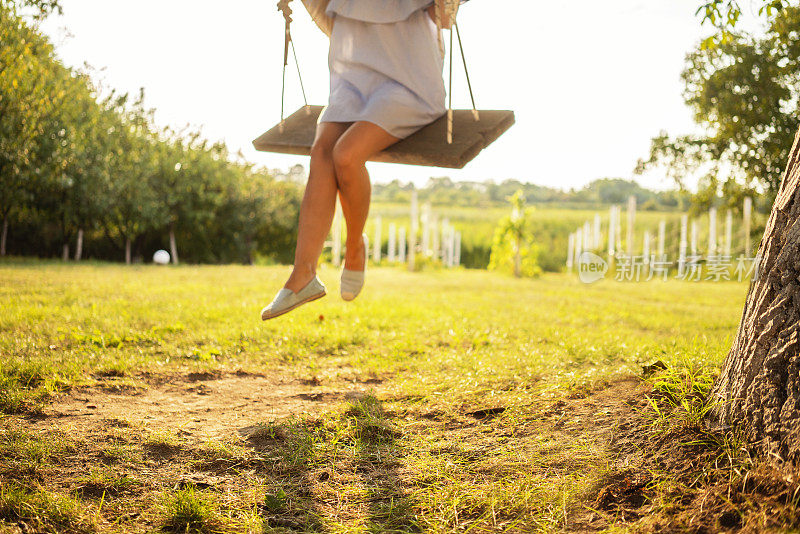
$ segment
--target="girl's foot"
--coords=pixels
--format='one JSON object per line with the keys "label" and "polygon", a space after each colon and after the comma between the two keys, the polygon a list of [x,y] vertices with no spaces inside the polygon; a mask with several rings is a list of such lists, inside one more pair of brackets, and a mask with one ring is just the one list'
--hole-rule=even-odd
{"label": "girl's foot", "polygon": [[273,300],[269,305],[262,309],[261,314],[262,320],[268,320],[286,313],[298,307],[303,304],[320,298],[326,296],[326,291],[325,287],[319,279],[315,275],[309,283],[304,287],[296,292],[285,287],[281,289]]}
{"label": "girl's foot", "polygon": [[356,268],[352,269],[344,268],[341,277],[340,290],[342,299],[346,301],[352,301],[357,297],[364,285],[366,262],[366,253],[368,245],[368,239],[366,234],[362,234],[362,239],[359,265],[353,265],[356,261],[346,259],[345,265],[362,268],[358,269]]}

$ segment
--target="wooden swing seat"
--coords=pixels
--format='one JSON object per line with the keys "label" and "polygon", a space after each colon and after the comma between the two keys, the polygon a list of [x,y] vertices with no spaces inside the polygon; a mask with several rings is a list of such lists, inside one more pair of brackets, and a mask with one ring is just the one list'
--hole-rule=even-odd
{"label": "wooden swing seat", "polygon": [[[374,156],[370,161],[461,169],[514,124],[515,118],[513,111],[499,110],[479,111],[480,120],[476,121],[472,110],[453,110],[453,143],[447,143],[447,119],[445,115],[410,136]],[[299,155],[309,155],[316,131],[317,120],[324,106],[304,106],[283,121],[283,129],[277,125],[253,141],[254,148],[260,151]]]}

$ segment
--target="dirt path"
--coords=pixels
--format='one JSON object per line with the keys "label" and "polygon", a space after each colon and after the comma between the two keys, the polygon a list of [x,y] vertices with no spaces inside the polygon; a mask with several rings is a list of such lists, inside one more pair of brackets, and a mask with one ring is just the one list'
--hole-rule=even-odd
{"label": "dirt path", "polygon": [[173,377],[164,383],[150,385],[147,389],[113,387],[113,380],[101,388],[96,387],[77,389],[65,395],[48,406],[45,420],[49,425],[86,427],[110,420],[119,420],[156,431],[176,433],[191,440],[229,439],[245,435],[253,425],[307,413],[319,413],[344,400],[359,398],[375,389],[376,383],[338,382],[334,384],[321,384],[278,375],[268,376],[248,374],[237,374],[217,376],[207,373]]}

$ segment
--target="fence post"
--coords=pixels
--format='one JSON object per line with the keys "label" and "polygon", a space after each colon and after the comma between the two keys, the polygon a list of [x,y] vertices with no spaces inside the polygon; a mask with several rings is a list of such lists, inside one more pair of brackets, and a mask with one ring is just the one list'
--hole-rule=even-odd
{"label": "fence post", "polygon": [[729,208],[726,213],[725,230],[725,235],[724,256],[730,256],[732,251],[732,212]]}
{"label": "fence post", "polygon": [[575,233],[570,233],[568,240],[568,252],[567,256],[566,265],[568,272],[571,272],[573,268],[573,262],[575,246],[575,240],[576,236]]}
{"label": "fence post", "polygon": [[708,250],[708,255],[711,256],[716,254],[717,248],[717,211],[715,207],[709,208],[709,227]]}
{"label": "fence post", "polygon": [[373,261],[377,264],[379,264],[381,260],[382,249],[382,241],[381,243],[382,235],[382,218],[378,215],[375,220],[375,233],[374,231],[375,239],[373,245]]}
{"label": "fence post", "polygon": [[408,269],[412,272],[415,268],[416,233],[417,235],[419,222],[418,220],[419,216],[418,200],[417,191],[413,189],[412,193],[411,204],[411,223],[408,238],[408,249],[407,253],[408,265]]}
{"label": "fence post", "polygon": [[422,245],[422,255],[428,256],[430,252],[431,222],[431,206],[430,202],[426,202],[423,208],[422,219],[422,237],[421,241]]}
{"label": "fence post", "polygon": [[398,235],[398,263],[405,263],[406,259],[406,227],[400,227]]}
{"label": "fence post", "polygon": [[628,200],[627,223],[627,254],[632,257],[634,252],[634,230],[636,206],[636,196],[631,195]]}
{"label": "fence post", "polygon": [[681,216],[681,228],[679,248],[678,275],[683,276],[686,262],[688,219],[688,215],[685,214]]}
{"label": "fence post", "polygon": [[608,249],[608,253],[609,257],[613,257],[615,254],[615,233],[616,229],[615,214],[616,207],[612,205],[609,210],[609,214]]}

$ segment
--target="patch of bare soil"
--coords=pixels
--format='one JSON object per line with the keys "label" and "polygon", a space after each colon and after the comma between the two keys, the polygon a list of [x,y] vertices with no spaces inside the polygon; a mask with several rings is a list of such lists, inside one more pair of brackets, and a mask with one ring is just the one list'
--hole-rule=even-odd
{"label": "patch of bare soil", "polygon": [[182,436],[200,441],[211,439],[229,439],[246,432],[248,427],[254,424],[310,413],[319,413],[344,400],[359,398],[375,388],[375,384],[341,381],[329,384],[274,375],[270,376],[247,374],[216,375],[209,373],[193,373],[159,381],[144,389],[113,387],[113,384],[73,390],[49,405],[40,424],[86,427],[110,420],[120,420],[132,425],[142,425],[151,430],[178,433]]}
{"label": "patch of bare soil", "polygon": [[[611,524],[624,525],[632,532],[662,533],[773,532],[797,532],[800,525],[800,472],[797,466],[751,456],[747,448],[730,429],[722,430],[691,424],[679,416],[666,426],[654,427],[651,410],[641,398],[629,397],[625,403],[631,408],[619,414],[610,430],[609,455],[613,462],[609,471],[588,492],[571,530],[588,532],[606,530]],[[652,390],[647,393],[667,416],[680,409],[667,401],[659,392]]]}

